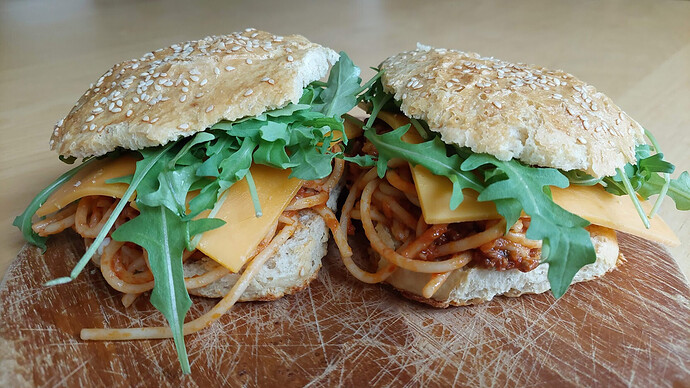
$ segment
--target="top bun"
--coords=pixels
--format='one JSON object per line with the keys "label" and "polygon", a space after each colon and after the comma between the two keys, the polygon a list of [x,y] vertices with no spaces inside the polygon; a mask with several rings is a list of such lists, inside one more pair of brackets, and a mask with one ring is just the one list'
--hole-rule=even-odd
{"label": "top bun", "polygon": [[230,120],[257,115],[299,100],[306,85],[325,76],[330,66],[338,60],[338,54],[328,48],[312,43],[301,35],[278,36],[248,28],[243,32],[176,44],[115,65],[84,93],[67,116],[56,125],[50,141],[51,148],[66,156],[82,157],[102,155],[119,147],[134,149],[161,145],[178,138],[195,134],[223,119]]}
{"label": "top bun", "polygon": [[476,54],[417,45],[419,49],[390,57],[382,63],[384,89],[394,94],[396,100],[401,101],[401,111],[410,117],[426,120],[431,130],[439,132],[444,142],[469,147],[475,152],[491,154],[502,160],[518,159],[527,164],[570,170],[582,170],[597,178],[615,175],[615,169],[629,163],[635,163],[635,146],[643,141],[643,129],[605,95],[572,75],[559,70],[550,70],[531,65],[515,64],[481,56]]}

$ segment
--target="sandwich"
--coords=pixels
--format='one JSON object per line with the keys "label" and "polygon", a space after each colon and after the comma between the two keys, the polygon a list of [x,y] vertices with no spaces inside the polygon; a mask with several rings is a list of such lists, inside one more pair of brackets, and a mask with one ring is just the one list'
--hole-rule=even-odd
{"label": "sandwich", "polygon": [[[56,124],[49,145],[69,164],[80,158],[84,161],[44,189],[14,222],[28,242],[45,249],[46,237],[70,228],[84,238],[86,251],[69,276],[51,280],[46,285],[64,284],[76,278],[89,261],[99,268],[109,286],[122,293],[122,302],[128,307],[141,294],[150,292],[151,303],[166,317],[170,327],[118,329],[83,329],[81,339],[108,340],[173,337],[183,372],[190,373],[183,336],[206,327],[239,301],[272,300],[301,290],[315,278],[325,254],[329,228],[340,230],[334,212],[346,158],[342,150],[348,139],[347,127],[355,132],[360,129],[344,122],[342,115],[357,105],[357,95],[369,86],[360,86],[359,70],[348,57],[296,35],[282,37],[249,28],[242,32],[176,44],[113,66],[87,90],[63,120]],[[213,309],[197,319],[183,323],[192,302],[189,294],[222,299]]]}
{"label": "sandwich", "polygon": [[[341,251],[342,260],[351,274],[365,283],[386,282],[409,298],[438,307],[477,304],[501,295],[511,297],[550,290],[556,298],[561,297],[572,283],[598,278],[623,261],[617,242],[616,230],[671,245],[680,243],[668,226],[655,214],[664,197],[671,197],[679,210],[690,210],[690,176],[684,171],[677,180],[669,178],[675,167],[665,160],[654,137],[604,95],[567,72],[487,58],[480,55],[419,45],[416,50],[391,56],[380,65],[381,78],[366,92],[363,105],[370,115],[363,126],[363,137],[351,141],[349,152],[361,158],[368,158],[370,167],[349,166],[349,193],[341,211],[341,228],[350,234],[362,229],[370,244],[370,260],[357,262]],[[656,194],[656,201],[645,201]]]}

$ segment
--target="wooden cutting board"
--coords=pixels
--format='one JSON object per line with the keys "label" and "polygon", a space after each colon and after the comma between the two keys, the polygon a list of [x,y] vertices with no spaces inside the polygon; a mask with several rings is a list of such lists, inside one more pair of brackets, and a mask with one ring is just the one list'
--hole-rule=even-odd
{"label": "wooden cutting board", "polygon": [[[143,297],[132,308],[124,309],[117,294],[107,287],[100,274],[90,266],[75,283],[49,288],[41,287],[42,282],[68,273],[84,246],[74,234],[63,234],[51,240],[46,255],[32,247],[25,247],[8,271],[0,289],[0,386],[136,386],[143,387],[178,386],[205,387],[225,385],[238,386],[372,386],[393,385],[422,386],[561,386],[688,386],[690,379],[690,290],[675,262],[662,247],[628,235],[618,236],[627,262],[601,280],[573,286],[564,297],[556,301],[550,294],[517,298],[499,298],[483,305],[439,310],[405,300],[387,286],[360,284],[347,274],[332,246],[317,280],[308,289],[274,302],[240,304],[205,331],[186,337],[193,375],[182,377],[171,340],[127,342],[84,342],[77,337],[82,327],[127,327],[165,324],[162,318]],[[196,317],[211,307],[214,301],[196,297],[190,315]]]}

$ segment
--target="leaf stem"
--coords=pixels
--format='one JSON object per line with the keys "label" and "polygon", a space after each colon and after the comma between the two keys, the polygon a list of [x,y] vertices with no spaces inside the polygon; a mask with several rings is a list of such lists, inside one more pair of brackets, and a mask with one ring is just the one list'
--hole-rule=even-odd
{"label": "leaf stem", "polygon": [[[671,183],[670,174],[668,173],[663,173],[664,178],[665,182],[661,189],[657,198],[649,214],[649,218],[653,218],[656,214],[661,206],[665,197],[666,197],[668,191]],[[656,153],[661,153],[661,149],[656,139],[652,133],[646,129],[644,131],[646,136],[651,142],[654,148]]]}
{"label": "leaf stem", "polygon": [[370,116],[367,121],[365,126],[362,128],[366,129],[364,130],[371,129],[374,122],[378,114],[383,107],[392,97],[392,95],[388,94],[386,94],[380,102],[378,107],[376,103],[372,103],[372,111],[370,114]]}
{"label": "leaf stem", "polygon": [[429,135],[427,131],[426,130],[417,119],[411,118],[410,119],[410,120],[414,127],[417,131],[420,136],[425,140],[429,140]]}
{"label": "leaf stem", "polygon": [[616,170],[621,177],[626,190],[646,228],[649,229],[650,227],[650,222],[647,216],[642,208],[639,200],[637,197],[636,193],[632,187],[631,183],[629,179],[625,173],[621,168],[617,168]]}
{"label": "leaf stem", "polygon": [[135,177],[106,222],[101,229],[99,233],[89,248],[80,259],[71,272],[69,277],[62,277],[54,279],[45,283],[44,286],[51,286],[70,282],[78,276],[101,244],[128,202],[128,199],[132,197],[137,187],[145,177],[148,172],[156,163],[175,143],[171,142],[154,156],[148,162],[143,168],[143,172],[139,175],[135,173]]}
{"label": "leaf stem", "polygon": [[[215,218],[215,217],[224,203],[226,199],[228,194],[228,190],[226,189],[218,201],[214,205],[209,214],[206,218]],[[202,234],[197,234],[192,241],[191,245],[195,250],[202,237]]]}
{"label": "leaf stem", "polygon": [[250,170],[248,170],[245,177],[246,177],[249,189],[255,212],[257,218],[262,216],[261,204],[258,197],[258,193]]}

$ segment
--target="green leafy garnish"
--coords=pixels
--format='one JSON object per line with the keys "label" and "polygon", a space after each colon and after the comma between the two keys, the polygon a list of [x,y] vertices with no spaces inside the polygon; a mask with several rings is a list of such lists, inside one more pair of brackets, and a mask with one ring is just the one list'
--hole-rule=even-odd
{"label": "green leafy garnish", "polygon": [[[176,214],[164,206],[151,207],[138,203],[140,214],[114,231],[112,235],[113,240],[133,242],[144,248],[148,254],[149,265],[154,276],[154,287],[152,291],[150,300],[153,306],[163,313],[170,325],[183,373],[190,373],[190,368],[183,337],[183,329],[184,319],[192,303],[185,286],[182,263],[182,255],[190,236],[189,230],[197,221],[184,221]],[[194,233],[200,233],[224,225],[224,221],[216,219],[214,223],[205,223],[205,229],[196,229]]]}

